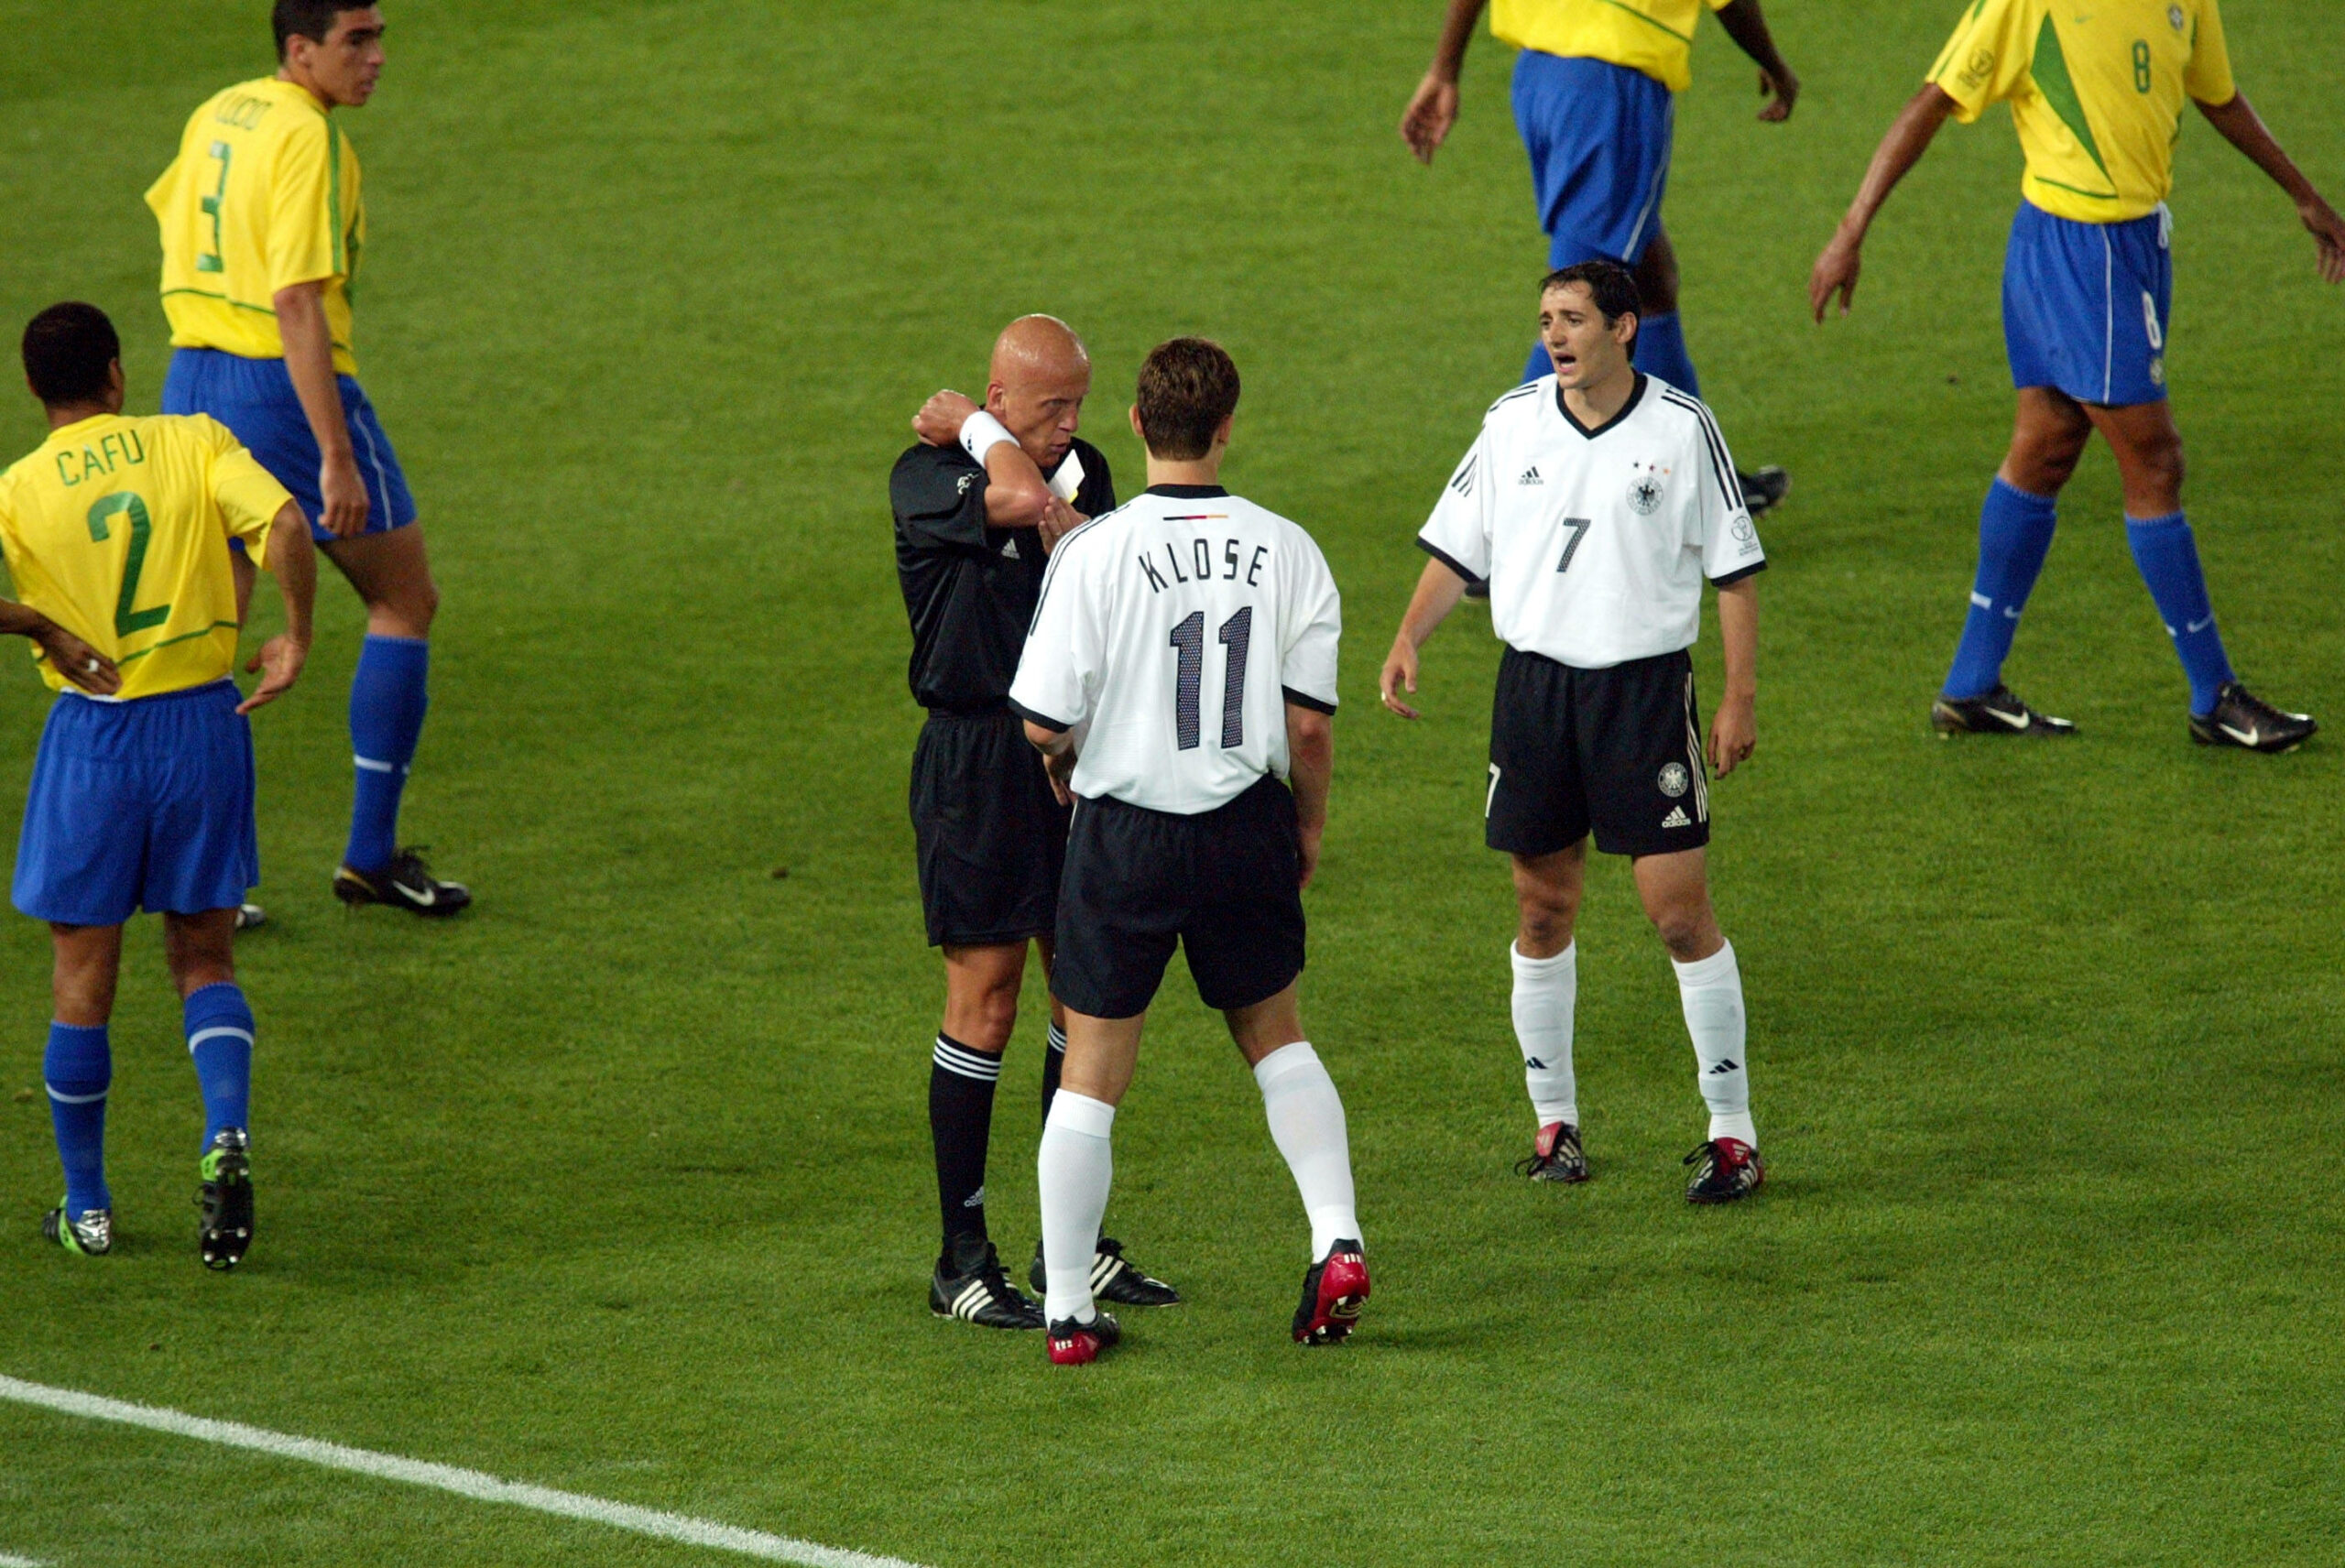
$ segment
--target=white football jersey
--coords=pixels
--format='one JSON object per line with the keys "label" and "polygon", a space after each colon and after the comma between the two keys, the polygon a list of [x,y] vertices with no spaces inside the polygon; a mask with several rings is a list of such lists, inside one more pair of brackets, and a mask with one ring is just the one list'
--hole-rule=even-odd
{"label": "white football jersey", "polygon": [[1581,669],[1598,669],[1686,648],[1697,639],[1703,581],[1722,586],[1764,568],[1766,561],[1726,446],[1707,407],[1664,382],[1641,375],[1628,404],[1602,427],[1585,428],[1563,408],[1553,376],[1520,387],[1497,401],[1418,537],[1422,547],[1469,578],[1489,581],[1493,630],[1509,646]]}
{"label": "white football jersey", "polygon": [[1291,702],[1330,713],[1336,710],[1340,597],[1317,544],[1300,526],[1216,486],[1162,485],[1069,533],[1053,550],[1009,700],[1022,717],[1078,736],[1073,791],[1172,813],[1197,814],[1224,805],[1270,773],[1289,773],[1285,706]]}

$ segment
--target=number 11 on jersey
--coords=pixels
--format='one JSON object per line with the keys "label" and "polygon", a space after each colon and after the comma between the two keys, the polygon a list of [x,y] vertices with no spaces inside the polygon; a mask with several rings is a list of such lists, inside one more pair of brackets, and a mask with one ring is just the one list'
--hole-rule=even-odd
{"label": "number 11 on jersey", "polygon": [[[1205,643],[1205,613],[1194,610],[1172,628],[1169,641],[1177,653],[1175,706],[1177,749],[1194,750],[1202,745],[1201,702]],[[1227,648],[1220,746],[1226,750],[1243,746],[1243,702],[1245,675],[1250,640],[1252,606],[1240,607],[1218,630],[1216,640]]]}

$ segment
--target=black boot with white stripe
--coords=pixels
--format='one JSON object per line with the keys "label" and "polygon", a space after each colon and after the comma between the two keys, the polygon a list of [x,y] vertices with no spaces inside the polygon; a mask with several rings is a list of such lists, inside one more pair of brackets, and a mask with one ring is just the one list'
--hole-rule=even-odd
{"label": "black boot with white stripe", "polygon": [[[1094,1299],[1123,1305],[1153,1307],[1178,1304],[1182,1299],[1175,1287],[1150,1276],[1125,1257],[1121,1241],[1103,1236],[1098,1240],[1089,1280]],[[1045,1274],[1042,1247],[1038,1241],[1029,1277],[1031,1288],[1039,1294],[1045,1293]]]}
{"label": "black boot with white stripe", "polygon": [[940,1260],[932,1281],[931,1308],[935,1316],[960,1319],[979,1326],[1018,1330],[1042,1330],[1046,1322],[1040,1307],[1009,1285],[991,1241],[966,1236],[956,1238],[951,1255]]}

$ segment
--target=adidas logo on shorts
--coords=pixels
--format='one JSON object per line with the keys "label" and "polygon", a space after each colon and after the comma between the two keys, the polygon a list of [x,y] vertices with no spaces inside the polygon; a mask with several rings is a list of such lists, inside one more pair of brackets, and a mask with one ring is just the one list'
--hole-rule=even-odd
{"label": "adidas logo on shorts", "polygon": [[1690,827],[1694,825],[1681,805],[1674,808],[1662,822],[1661,826],[1665,829]]}

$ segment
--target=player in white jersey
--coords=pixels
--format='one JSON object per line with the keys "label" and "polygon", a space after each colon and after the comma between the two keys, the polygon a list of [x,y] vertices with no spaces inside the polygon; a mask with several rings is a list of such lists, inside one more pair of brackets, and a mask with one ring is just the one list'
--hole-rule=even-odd
{"label": "player in white jersey", "polygon": [[1304,1345],[1341,1342],[1369,1294],[1341,1098],[1301,1028],[1296,993],[1306,938],[1300,895],[1317,861],[1331,777],[1340,600],[1320,550],[1302,528],[1226,491],[1217,481],[1240,388],[1237,368],[1218,344],[1184,337],[1158,345],[1141,367],[1131,423],[1147,449],[1149,490],[1128,505],[1070,531],[1053,552],[1009,702],[1076,801],[1059,898],[1053,991],[1067,1011],[1068,1050],[1038,1155],[1050,1360],[1062,1366],[1089,1362],[1120,1337],[1115,1318],[1096,1309],[1090,1287],[1093,1249],[1111,1181],[1110,1127],[1133,1072],[1146,1012],[1177,942],[1206,1005],[1221,1010],[1260,1088],[1273,1138],[1293,1173],[1313,1229],[1312,1259],[1292,1334]]}
{"label": "player in white jersey", "polygon": [[[1601,852],[1631,855],[1641,900],[1674,960],[1710,1120],[1707,1138],[1690,1154],[1689,1202],[1739,1200],[1764,1180],[1748,1100],[1744,1005],[1735,954],[1719,931],[1707,887],[1707,767],[1725,776],[1755,747],[1756,596],[1753,577],[1766,561],[1715,422],[1700,401],[1631,367],[1639,299],[1631,275],[1612,263],[1592,262],[1554,271],[1542,282],[1539,327],[1555,370],[1498,400],[1418,538],[1431,556],[1380,675],[1384,704],[1406,719],[1418,716],[1399,693],[1416,691],[1419,648],[1476,579],[1488,581],[1493,628],[1507,645],[1494,696],[1486,842],[1511,855],[1521,919],[1513,949],[1512,1015],[1540,1131],[1522,1171],[1542,1181],[1586,1181],[1572,1056],[1576,984],[1576,925],[1590,832]],[[1704,580],[1718,589],[1727,688],[1704,754],[1687,648],[1697,638]]]}

